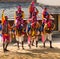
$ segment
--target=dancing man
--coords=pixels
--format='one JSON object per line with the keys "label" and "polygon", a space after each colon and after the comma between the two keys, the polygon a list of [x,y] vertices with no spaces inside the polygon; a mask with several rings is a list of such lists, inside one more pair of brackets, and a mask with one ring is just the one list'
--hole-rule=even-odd
{"label": "dancing man", "polygon": [[24,25],[24,19],[23,21],[24,15],[24,11],[22,11],[21,6],[20,4],[18,7],[18,10],[16,12],[16,22],[15,20],[16,24],[16,38],[18,47],[19,49],[19,45],[20,41],[22,44],[22,48],[24,49],[23,45],[24,39],[24,35],[23,31]]}

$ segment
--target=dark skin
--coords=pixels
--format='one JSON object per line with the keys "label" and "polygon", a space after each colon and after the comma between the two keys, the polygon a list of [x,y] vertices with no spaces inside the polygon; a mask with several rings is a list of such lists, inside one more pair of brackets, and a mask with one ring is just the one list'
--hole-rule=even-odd
{"label": "dark skin", "polygon": [[[9,39],[7,38],[8,39],[4,42],[3,43],[3,48],[4,52],[8,51],[10,50],[7,50],[8,45],[9,43]],[[4,21],[8,22],[8,18],[4,18],[7,20]],[[9,35],[8,32],[7,35]],[[4,24],[3,25],[4,27]],[[4,32],[4,34],[5,34],[5,33]]]}
{"label": "dark skin", "polygon": [[[50,42],[50,48],[54,48],[52,46],[52,41],[48,41]],[[55,29],[55,23],[54,25],[51,29],[51,31]],[[46,40],[43,44],[44,44],[44,48],[45,48],[45,44]],[[48,19],[47,21],[48,23],[49,18],[46,19]],[[51,20],[51,22],[52,22],[52,21]],[[45,28],[46,28],[46,27],[45,26]],[[49,34],[50,34],[50,33],[49,32]]]}

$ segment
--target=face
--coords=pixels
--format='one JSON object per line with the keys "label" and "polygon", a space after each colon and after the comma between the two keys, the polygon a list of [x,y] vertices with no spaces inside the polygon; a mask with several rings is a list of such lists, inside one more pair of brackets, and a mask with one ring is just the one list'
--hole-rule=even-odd
{"label": "face", "polygon": [[22,10],[21,9],[21,6],[18,6],[18,11]]}
{"label": "face", "polygon": [[5,20],[8,21],[8,17],[6,16],[5,15]]}
{"label": "face", "polygon": [[47,11],[47,8],[44,8],[45,11]]}

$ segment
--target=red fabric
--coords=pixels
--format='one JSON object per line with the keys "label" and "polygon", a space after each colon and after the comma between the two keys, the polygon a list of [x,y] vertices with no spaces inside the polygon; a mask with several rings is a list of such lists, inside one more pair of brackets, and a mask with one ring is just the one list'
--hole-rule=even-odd
{"label": "red fabric", "polygon": [[34,22],[31,24],[32,28],[35,28],[35,22]]}
{"label": "red fabric", "polygon": [[8,35],[4,35],[3,33],[3,42],[8,41],[10,42],[10,36]]}
{"label": "red fabric", "polygon": [[50,20],[47,22],[48,28],[51,28],[52,24],[52,21]]}
{"label": "red fabric", "polygon": [[34,11],[34,7],[32,6],[30,6],[30,12],[33,12]]}

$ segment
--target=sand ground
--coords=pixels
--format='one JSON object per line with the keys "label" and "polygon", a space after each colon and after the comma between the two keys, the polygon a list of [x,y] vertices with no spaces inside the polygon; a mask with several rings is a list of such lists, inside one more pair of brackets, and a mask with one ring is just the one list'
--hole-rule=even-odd
{"label": "sand ground", "polygon": [[49,44],[47,42],[46,44],[46,48],[44,48],[42,47],[42,43],[39,43],[38,47],[36,48],[34,45],[30,50],[27,44],[24,45],[25,49],[26,50],[22,50],[21,46],[19,50],[18,50],[16,45],[14,44],[15,45],[10,45],[9,44],[8,49],[11,51],[4,53],[1,46],[0,49],[0,59],[60,59],[60,43],[56,42],[54,43],[53,44],[54,48],[53,49],[49,48]]}

